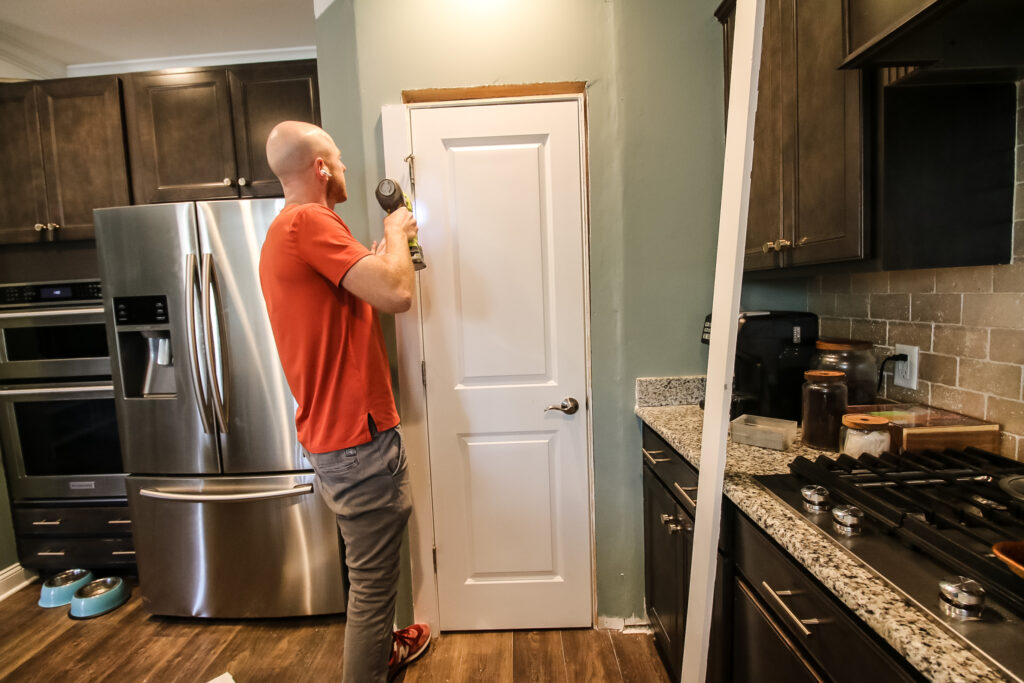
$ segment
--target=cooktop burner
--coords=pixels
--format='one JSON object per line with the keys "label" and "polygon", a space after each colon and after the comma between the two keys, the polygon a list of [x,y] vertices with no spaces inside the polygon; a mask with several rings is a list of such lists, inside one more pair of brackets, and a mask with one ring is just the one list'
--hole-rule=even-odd
{"label": "cooktop burner", "polygon": [[1024,465],[977,449],[892,455],[809,459],[798,456],[790,465],[791,475],[755,476],[762,485],[887,580],[1016,679],[1024,681],[1024,580],[1013,574],[991,551],[996,542],[1024,540]]}

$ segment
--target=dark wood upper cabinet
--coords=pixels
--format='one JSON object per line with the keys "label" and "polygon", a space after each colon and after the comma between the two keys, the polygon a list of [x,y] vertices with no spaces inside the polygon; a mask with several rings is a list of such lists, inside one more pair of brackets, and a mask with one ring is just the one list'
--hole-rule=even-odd
{"label": "dark wood upper cabinet", "polygon": [[0,202],[0,243],[27,243],[58,239],[65,240],[91,239],[93,235],[92,209],[96,207],[128,204],[130,200],[123,136],[120,81],[115,75],[13,84],[0,87],[0,124],[5,132],[0,138],[0,180],[4,189]]}
{"label": "dark wood upper cabinet", "polygon": [[133,188],[136,203],[151,203],[232,198],[238,198],[230,97],[226,72],[222,69],[206,69],[179,73],[147,73],[130,75],[126,90],[126,107]]}
{"label": "dark wood upper cabinet", "polygon": [[182,73],[149,73],[130,76],[126,96],[133,187],[137,203],[146,203],[250,197],[281,196],[282,189],[267,165],[264,147],[269,129],[282,120],[303,120],[320,124],[315,59],[303,61],[197,69]]}
{"label": "dark wood upper cabinet", "polygon": [[[745,270],[759,270],[864,258],[865,234],[863,203],[861,73],[837,70],[845,55],[841,0],[804,4],[794,0],[766,0],[745,253]],[[726,0],[715,14],[723,24],[726,41],[731,41],[734,12],[733,0]]]}
{"label": "dark wood upper cabinet", "polygon": [[228,72],[232,105],[235,141],[235,152],[239,177],[244,177],[247,182],[239,187],[241,197],[281,196],[283,192],[280,184],[269,168],[265,151],[266,140],[272,128],[278,123],[285,120],[307,121],[320,126],[320,112],[315,61],[297,61],[272,64],[255,64],[230,68]]}

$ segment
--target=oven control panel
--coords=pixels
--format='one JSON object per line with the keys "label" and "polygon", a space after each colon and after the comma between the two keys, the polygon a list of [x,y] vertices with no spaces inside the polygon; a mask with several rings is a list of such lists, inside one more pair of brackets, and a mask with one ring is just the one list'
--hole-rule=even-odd
{"label": "oven control panel", "polygon": [[61,305],[71,303],[96,302],[102,300],[102,293],[101,282],[94,280],[80,281],[7,285],[0,286],[0,307],[19,307],[32,306],[39,307]]}
{"label": "oven control panel", "polygon": [[168,316],[167,297],[163,295],[149,296],[113,297],[116,325],[164,325],[168,323]]}

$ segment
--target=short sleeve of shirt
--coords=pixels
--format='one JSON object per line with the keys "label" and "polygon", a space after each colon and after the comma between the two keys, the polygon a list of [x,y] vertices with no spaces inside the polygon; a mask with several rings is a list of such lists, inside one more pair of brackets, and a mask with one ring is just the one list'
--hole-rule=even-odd
{"label": "short sleeve of shirt", "polygon": [[312,205],[303,208],[295,220],[296,242],[299,256],[315,270],[333,284],[338,285],[348,271],[356,262],[369,255],[370,251],[356,240],[338,215],[327,207],[316,205]]}

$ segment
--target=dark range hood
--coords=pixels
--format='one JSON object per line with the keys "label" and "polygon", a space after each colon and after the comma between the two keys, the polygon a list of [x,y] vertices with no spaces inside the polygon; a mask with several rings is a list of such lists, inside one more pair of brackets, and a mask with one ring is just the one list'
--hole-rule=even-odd
{"label": "dark range hood", "polygon": [[854,69],[885,67],[917,67],[906,70],[898,85],[918,85],[947,83],[1008,83],[1024,78],[1024,0],[844,0],[849,55],[839,68]]}

